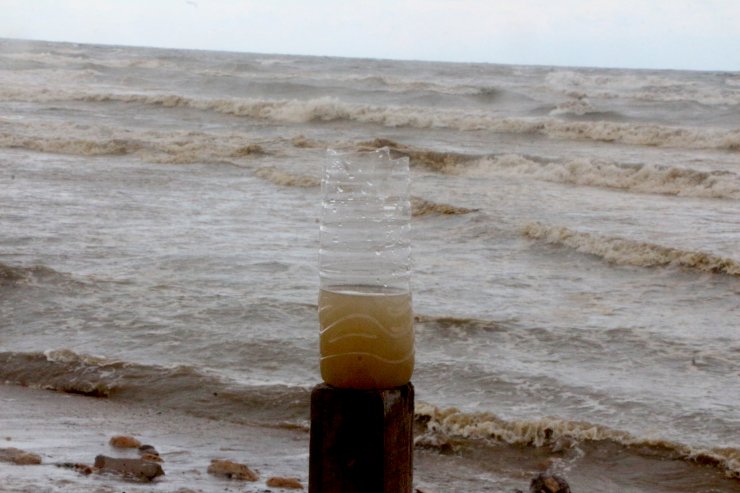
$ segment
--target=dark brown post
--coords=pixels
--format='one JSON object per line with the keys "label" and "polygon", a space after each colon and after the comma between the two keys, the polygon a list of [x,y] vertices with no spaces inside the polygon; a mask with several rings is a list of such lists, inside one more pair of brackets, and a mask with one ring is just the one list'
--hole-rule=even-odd
{"label": "dark brown post", "polygon": [[338,389],[322,383],[313,389],[311,397],[311,411],[309,493],[412,493],[413,431],[414,391],[411,383],[398,388],[375,390]]}

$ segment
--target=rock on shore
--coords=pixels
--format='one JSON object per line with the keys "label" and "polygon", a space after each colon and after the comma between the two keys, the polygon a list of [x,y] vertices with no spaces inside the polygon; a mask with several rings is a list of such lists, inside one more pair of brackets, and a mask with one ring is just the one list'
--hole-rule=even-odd
{"label": "rock on shore", "polygon": [[111,446],[118,448],[138,448],[142,446],[141,442],[137,439],[131,436],[120,435],[116,435],[111,438],[109,442]]}
{"label": "rock on shore", "polygon": [[19,465],[36,465],[41,464],[41,457],[37,454],[24,451],[16,448],[11,447],[9,448],[0,448],[0,461],[9,462]]}
{"label": "rock on shore", "polygon": [[270,477],[266,482],[266,486],[270,487],[292,489],[303,489],[303,486],[297,478],[285,477]]}
{"label": "rock on shore", "polygon": [[207,472],[213,475],[223,477],[230,479],[249,481],[257,481],[260,477],[246,465],[226,460],[216,459],[212,459],[211,463],[207,470]]}
{"label": "rock on shore", "polygon": [[95,459],[95,468],[102,472],[112,472],[144,480],[150,481],[159,476],[164,475],[164,472],[160,464],[150,461],[138,458],[115,458],[102,455],[98,455]]}

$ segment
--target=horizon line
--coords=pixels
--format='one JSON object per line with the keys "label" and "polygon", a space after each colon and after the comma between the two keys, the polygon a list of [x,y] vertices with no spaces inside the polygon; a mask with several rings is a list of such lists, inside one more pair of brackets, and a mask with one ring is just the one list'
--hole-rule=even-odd
{"label": "horizon line", "polygon": [[0,41],[39,43],[48,43],[82,45],[94,47],[138,48],[142,49],[188,51],[241,54],[250,55],[265,55],[287,57],[330,58],[352,60],[368,60],[398,62],[425,63],[437,63],[467,65],[515,66],[526,67],[576,69],[622,70],[647,71],[726,73],[740,73],[740,68],[733,70],[723,69],[661,68],[638,66],[633,67],[613,65],[586,65],[531,63],[496,62],[488,61],[469,61],[434,59],[416,58],[397,58],[365,56],[332,55],[309,53],[270,52],[247,51],[243,50],[215,48],[195,48],[179,46],[173,46],[95,42],[32,38],[15,38],[0,36]]}

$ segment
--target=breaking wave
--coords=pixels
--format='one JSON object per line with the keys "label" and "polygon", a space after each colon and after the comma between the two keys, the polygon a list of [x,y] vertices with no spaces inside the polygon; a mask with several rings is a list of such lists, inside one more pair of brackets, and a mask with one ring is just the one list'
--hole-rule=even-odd
{"label": "breaking wave", "polygon": [[621,265],[631,265],[643,267],[676,266],[691,270],[735,276],[740,276],[740,263],[730,258],[724,258],[706,252],[684,250],[631,240],[613,237],[606,237],[590,233],[574,231],[565,227],[549,226],[536,222],[526,225],[522,230],[523,235],[531,239],[540,240],[550,244],[565,246],[580,252],[598,256],[610,262]]}
{"label": "breaking wave", "polygon": [[[280,186],[304,188],[318,188],[321,184],[320,179],[316,177],[292,173],[272,166],[256,168],[254,174],[258,177],[266,180],[276,185]],[[432,202],[419,197],[411,197],[412,216],[416,217],[436,215],[459,215],[471,213],[479,210],[456,206],[449,204]]]}
{"label": "breaking wave", "polygon": [[[740,174],[730,171],[705,171],[666,165],[646,164],[623,164],[589,158],[580,158],[563,161],[550,161],[514,154],[484,156],[445,152],[418,148],[386,139],[377,138],[373,140],[331,145],[327,142],[307,138],[299,135],[290,139],[290,144],[297,148],[345,147],[359,151],[388,147],[394,156],[408,156],[412,166],[443,174],[478,176],[526,176],[539,180],[583,186],[605,187],[633,192],[709,198],[740,199]],[[13,133],[0,131],[0,147],[27,149],[42,152],[84,156],[133,155],[145,161],[164,164],[187,164],[203,162],[227,162],[271,154],[262,143],[248,142],[248,136],[236,134],[214,134],[198,132],[166,132],[156,131],[142,132],[130,129],[98,128],[67,124],[15,124]],[[309,187],[318,185],[318,181],[310,177],[299,177],[272,167],[256,172],[258,176],[280,185]]]}
{"label": "breaking wave", "polygon": [[[163,164],[187,164],[261,156],[268,153],[260,144],[245,142],[244,136],[234,135],[220,135],[192,132],[148,132],[144,133],[122,129],[96,129],[78,128],[73,125],[58,125],[53,128],[41,128],[19,133],[0,132],[0,147],[26,149],[41,152],[71,155],[92,156],[108,156],[133,155],[145,161]],[[81,137],[69,137],[62,134],[71,132]],[[105,137],[101,133],[119,135],[116,137]]]}
{"label": "breaking wave", "polygon": [[451,438],[461,438],[466,440],[483,441],[493,440],[511,445],[542,447],[546,447],[553,451],[574,448],[588,442],[611,442],[635,451],[646,449],[666,459],[678,459],[716,467],[724,471],[728,477],[740,478],[740,448],[698,448],[666,440],[636,437],[626,432],[587,422],[572,421],[549,417],[533,420],[504,420],[491,413],[466,413],[455,408],[441,409],[427,403],[417,403],[415,411],[415,420],[423,426],[423,433],[417,437],[417,443],[428,444],[441,449],[454,446]]}
{"label": "breaking wave", "polygon": [[184,365],[166,367],[113,360],[75,352],[69,349],[58,349],[42,352],[21,353],[15,352],[0,352],[0,381],[32,387],[85,395],[152,404],[156,399],[156,405],[183,411],[193,415],[236,422],[273,422],[281,420],[301,424],[307,419],[309,389],[284,385],[244,386]]}
{"label": "breaking wave", "polygon": [[416,148],[387,139],[376,139],[355,144],[357,150],[375,149],[387,146],[395,156],[409,156],[411,165],[443,174],[477,176],[525,176],[545,181],[578,185],[610,188],[639,193],[658,194],[709,198],[740,199],[740,175],[730,171],[704,171],[678,167],[649,164],[629,165],[587,158],[581,158],[565,161],[550,161],[514,154],[479,156],[436,151]]}
{"label": "breaking wave", "polygon": [[[658,75],[642,74],[591,74],[572,71],[556,71],[547,75],[545,81],[548,86],[567,95],[578,94],[607,99],[628,97],[640,101],[671,102],[695,102],[706,105],[735,105],[740,104],[740,91],[726,88],[719,88],[697,80],[679,80]],[[726,86],[732,86],[732,79],[728,78],[725,82]]]}
{"label": "breaking wave", "polygon": [[43,152],[92,156],[101,155],[122,155],[131,153],[141,148],[141,144],[137,142],[123,139],[94,140],[63,137],[41,137],[21,136],[4,133],[0,133],[0,147],[9,148],[20,148]]}
{"label": "breaking wave", "polygon": [[393,127],[434,128],[446,128],[464,131],[482,130],[496,132],[540,135],[552,138],[612,142],[635,145],[676,147],[681,148],[709,148],[740,151],[740,129],[704,129],[688,127],[677,127],[644,123],[625,123],[605,121],[566,121],[555,118],[496,117],[487,113],[408,106],[384,106],[344,102],[331,96],[305,100],[250,99],[210,99],[171,94],[115,93],[89,93],[63,90],[34,92],[16,88],[5,88],[0,95],[4,99],[43,101],[67,100],[89,102],[110,102],[133,103],[171,108],[187,108],[245,117],[290,123],[349,121]]}
{"label": "breaking wave", "polygon": [[254,174],[258,177],[266,180],[276,185],[293,187],[306,188],[317,187],[321,185],[320,179],[310,176],[291,173],[274,167],[262,167],[255,170]]}
{"label": "breaking wave", "polygon": [[514,154],[481,158],[474,165],[467,168],[467,173],[473,175],[493,175],[526,176],[545,181],[578,185],[604,187],[632,192],[709,198],[740,199],[740,175],[730,171],[703,171],[686,168],[648,164],[628,165],[588,158],[580,158],[562,162],[545,162]]}
{"label": "breaking wave", "polygon": [[471,165],[482,160],[483,156],[470,155],[459,153],[444,152],[430,149],[419,148],[384,138],[376,138],[372,140],[343,145],[359,152],[379,149],[385,147],[389,149],[393,157],[409,157],[411,167],[421,168],[433,172],[452,175],[457,175],[470,171]]}
{"label": "breaking wave", "polygon": [[[405,77],[395,77],[387,75],[346,74],[338,73],[292,72],[283,74],[271,72],[268,80],[289,81],[294,81],[298,80],[305,83],[327,85],[347,85],[374,90],[380,89],[396,93],[424,93],[422,92],[464,96],[482,96],[490,98],[504,91],[494,87],[463,83],[443,83]],[[215,76],[236,76],[249,79],[265,79],[265,74],[260,72],[242,72],[205,70],[198,72],[204,75]]]}
{"label": "breaking wave", "polygon": [[416,217],[434,215],[460,215],[467,214],[478,211],[477,209],[466,208],[443,203],[438,203],[426,200],[419,197],[412,197],[411,200],[412,212],[412,216]]}
{"label": "breaking wave", "polygon": [[373,150],[387,147],[391,152],[394,157],[409,157],[411,167],[417,167],[424,168],[431,171],[449,174],[454,174],[458,172],[462,164],[475,159],[475,157],[462,154],[443,152],[425,149],[421,149],[399,143],[389,139],[377,138],[373,140],[358,143],[354,146],[357,151]]}
{"label": "breaking wave", "polygon": [[571,94],[571,98],[568,100],[557,104],[556,107],[549,112],[550,116],[569,115],[581,116],[598,113],[599,112],[595,109],[587,98],[585,94]]}
{"label": "breaking wave", "polygon": [[0,287],[4,285],[10,285],[33,284],[43,281],[70,281],[71,279],[68,275],[57,271],[49,267],[43,265],[23,266],[12,266],[0,262]]}

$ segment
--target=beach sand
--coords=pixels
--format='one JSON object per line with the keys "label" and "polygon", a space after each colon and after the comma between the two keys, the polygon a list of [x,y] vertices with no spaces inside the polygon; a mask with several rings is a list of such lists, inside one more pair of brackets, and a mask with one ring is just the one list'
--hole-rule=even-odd
{"label": "beach sand", "polygon": [[[0,385],[0,448],[12,447],[41,455],[42,464],[21,466],[0,461],[0,492],[128,492],[174,492],[188,489],[205,492],[242,491],[266,491],[265,481],[272,476],[297,476],[307,489],[308,433],[303,431],[240,425],[158,409],[154,403],[148,407],[131,405],[111,400],[10,385]],[[117,434],[133,435],[143,443],[153,445],[160,453],[166,475],[150,483],[140,483],[110,474],[93,474],[89,476],[55,465],[66,462],[92,464],[97,454],[119,457],[139,457],[135,450],[112,448],[108,439]],[[223,458],[246,464],[261,475],[255,483],[236,482],[212,476],[205,471],[213,458]]]}

